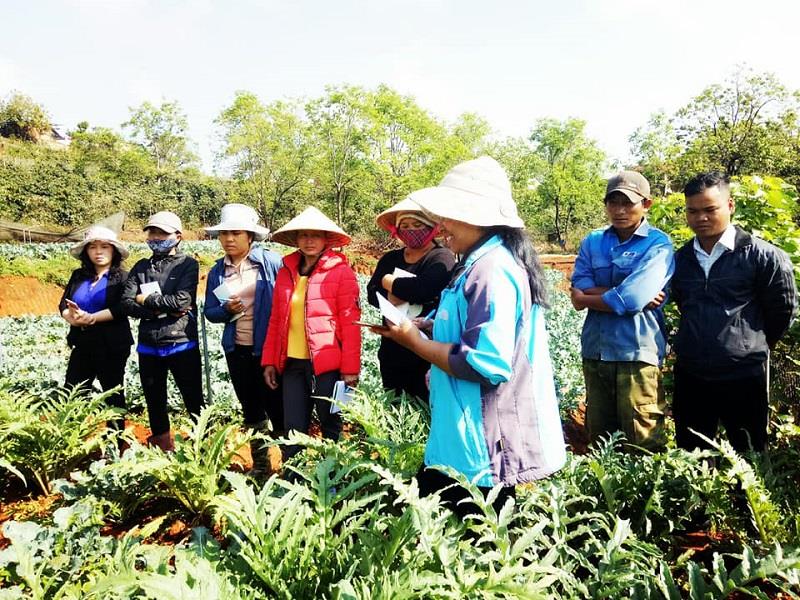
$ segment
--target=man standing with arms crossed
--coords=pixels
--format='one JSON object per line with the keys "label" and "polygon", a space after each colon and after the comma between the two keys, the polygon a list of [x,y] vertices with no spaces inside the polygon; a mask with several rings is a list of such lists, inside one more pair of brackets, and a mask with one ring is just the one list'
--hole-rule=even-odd
{"label": "man standing with arms crossed", "polygon": [[649,182],[638,172],[624,171],[609,179],[604,200],[609,226],[591,232],[582,242],[572,278],[571,294],[573,306],[578,310],[588,309],[581,340],[586,392],[586,423],[592,443],[610,433],[621,429],[629,443],[651,450],[661,450],[665,441],[663,428],[665,403],[660,368],[666,345],[662,305],[665,298],[663,291],[673,271],[673,248],[668,236],[647,222],[646,213],[652,203]]}
{"label": "man standing with arms crossed", "polygon": [[792,264],[785,252],[730,223],[735,208],[728,177],[718,171],[696,175],[684,188],[687,222],[696,235],[676,253],[676,266],[672,284],[673,297],[680,311],[680,325],[674,341],[675,355],[673,412],[675,420],[677,446],[689,449],[706,446],[690,429],[714,439],[719,421],[724,426],[731,445],[739,452],[766,449],[768,417],[768,384],[767,371],[769,352],[786,332],[797,312],[797,296]]}

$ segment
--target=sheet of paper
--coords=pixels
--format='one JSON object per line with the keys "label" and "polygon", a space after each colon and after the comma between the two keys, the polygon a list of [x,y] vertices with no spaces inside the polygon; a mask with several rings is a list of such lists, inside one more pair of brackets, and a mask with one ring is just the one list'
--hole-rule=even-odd
{"label": "sheet of paper", "polygon": [[354,390],[350,387],[342,380],[339,380],[335,382],[331,398],[333,400],[330,411],[332,415],[341,412],[341,406],[347,405],[352,399]]}
{"label": "sheet of paper", "polygon": [[396,266],[392,274],[396,278],[411,278],[416,277],[416,274],[410,272]]}
{"label": "sheet of paper", "polygon": [[396,307],[387,299],[382,294],[377,294],[377,297],[380,311],[382,316],[395,325],[399,325],[408,320],[404,311],[401,310]]}
{"label": "sheet of paper", "polygon": [[[224,281],[218,286],[212,290],[214,294],[219,300],[223,304],[229,300],[232,295],[231,291]],[[230,321],[232,322],[237,320],[243,316],[245,312],[240,312],[231,317]]]}
{"label": "sheet of paper", "polygon": [[153,294],[161,294],[161,291],[159,283],[155,281],[151,282],[140,283],[140,293],[146,296]]}
{"label": "sheet of paper", "polygon": [[232,294],[225,282],[224,282],[212,290],[214,294],[220,302],[224,303],[229,299]]}

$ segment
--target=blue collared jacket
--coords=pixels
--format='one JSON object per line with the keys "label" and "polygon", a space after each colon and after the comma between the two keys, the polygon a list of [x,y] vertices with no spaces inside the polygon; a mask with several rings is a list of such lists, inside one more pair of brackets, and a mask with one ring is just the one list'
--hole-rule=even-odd
{"label": "blue collared jacket", "polygon": [[581,290],[597,287],[611,288],[602,295],[604,302],[614,311],[609,313],[589,309],[582,334],[582,356],[586,358],[608,361],[639,361],[659,366],[665,355],[666,339],[662,307],[647,310],[647,305],[659,292],[666,289],[674,270],[673,247],[668,235],[651,225],[644,219],[632,236],[622,243],[611,226],[590,232],[581,244],[572,278],[572,286]]}
{"label": "blue collared jacket", "polygon": [[431,370],[431,430],[425,453],[425,465],[430,466],[448,465],[485,488],[500,484],[509,486],[546,477],[563,466],[566,455],[553,378],[543,308],[532,304],[527,276],[498,236],[492,236],[471,252],[464,262],[464,268],[442,293],[433,328],[433,339],[453,345],[449,360],[452,376],[434,365]]}
{"label": "blue collared jacket", "polygon": [[[274,284],[278,271],[282,265],[282,257],[276,253],[254,245],[251,249],[248,258],[259,266],[259,270],[254,301],[253,332],[253,356],[260,356],[266,335],[271,313]],[[222,344],[225,354],[234,351],[236,327],[235,321],[230,320],[232,316],[212,291],[223,283],[225,272],[224,257],[218,260],[209,272],[205,297],[204,314],[209,321],[217,323],[225,323],[222,339]]]}

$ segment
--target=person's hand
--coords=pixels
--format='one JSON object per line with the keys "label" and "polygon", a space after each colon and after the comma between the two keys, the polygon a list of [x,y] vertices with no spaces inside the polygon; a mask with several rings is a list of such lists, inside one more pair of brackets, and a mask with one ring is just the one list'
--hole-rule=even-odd
{"label": "person's hand", "polygon": [[242,300],[239,296],[234,294],[230,296],[224,305],[225,310],[229,313],[233,315],[243,312],[245,310],[245,306]]}
{"label": "person's hand", "polygon": [[382,277],[381,281],[381,285],[387,292],[391,292],[394,279],[395,279],[394,275],[388,274]]}
{"label": "person's hand", "polygon": [[666,298],[666,294],[662,291],[659,291],[658,293],[646,306],[647,309],[656,309],[660,307],[664,302]]}
{"label": "person's hand", "polygon": [[187,308],[176,312],[168,313],[170,317],[180,318],[184,316],[190,312],[190,308]]}
{"label": "person's hand", "polygon": [[390,292],[388,292],[387,297],[387,298],[392,305],[397,306],[401,305],[402,304],[406,302]]}
{"label": "person's hand", "polygon": [[77,326],[81,326],[83,327],[93,325],[95,322],[95,318],[94,314],[78,309],[76,312],[76,316],[73,323]]}
{"label": "person's hand", "polygon": [[140,305],[144,305],[144,301],[147,296],[146,294],[138,293],[135,298],[135,302]]}
{"label": "person's hand", "polygon": [[347,386],[352,387],[357,387],[359,379],[359,374],[342,374],[342,379]]}
{"label": "person's hand", "polygon": [[266,384],[269,388],[274,390],[278,388],[277,375],[277,370],[275,366],[271,365],[264,366],[264,379]]}
{"label": "person's hand", "polygon": [[429,337],[432,335],[432,331],[434,323],[434,319],[427,319],[423,317],[417,317],[412,320],[412,324],[424,333],[426,333]]}
{"label": "person's hand", "polygon": [[585,295],[583,291],[579,289],[574,287],[570,287],[570,294],[571,300],[573,307],[577,310],[583,310],[584,306],[584,297]]}
{"label": "person's hand", "polygon": [[383,327],[374,326],[369,328],[372,332],[390,339],[403,346],[410,349],[417,341],[422,339],[420,335],[420,331],[411,321],[407,320],[400,325],[388,324]]}

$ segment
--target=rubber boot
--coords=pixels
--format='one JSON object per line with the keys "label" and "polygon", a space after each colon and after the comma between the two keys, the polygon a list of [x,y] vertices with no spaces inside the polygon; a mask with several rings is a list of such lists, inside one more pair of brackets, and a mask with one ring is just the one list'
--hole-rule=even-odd
{"label": "rubber boot", "polygon": [[174,444],[171,430],[158,435],[150,435],[147,440],[148,445],[157,447],[166,452],[174,452]]}

